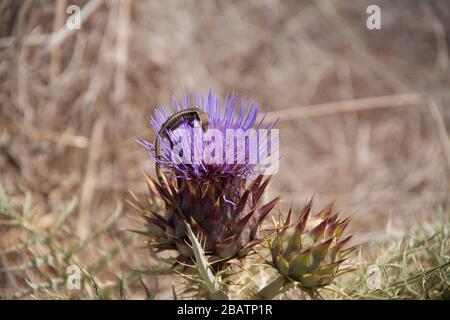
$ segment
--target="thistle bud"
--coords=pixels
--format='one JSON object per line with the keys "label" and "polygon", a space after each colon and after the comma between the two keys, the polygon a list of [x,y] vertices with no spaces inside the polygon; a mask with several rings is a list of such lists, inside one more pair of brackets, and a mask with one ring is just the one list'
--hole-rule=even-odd
{"label": "thistle bud", "polygon": [[342,239],[342,235],[349,223],[350,219],[339,220],[338,214],[333,214],[333,204],[329,205],[318,213],[311,216],[312,198],[304,209],[299,218],[298,222],[292,225],[290,224],[291,210],[289,212],[288,217],[282,226],[277,229],[277,233],[273,240],[269,241],[272,259],[272,264],[289,282],[297,282],[303,289],[312,290],[328,285],[335,277],[349,269],[341,268],[342,264],[358,246],[344,249],[345,245],[350,241],[351,235]]}

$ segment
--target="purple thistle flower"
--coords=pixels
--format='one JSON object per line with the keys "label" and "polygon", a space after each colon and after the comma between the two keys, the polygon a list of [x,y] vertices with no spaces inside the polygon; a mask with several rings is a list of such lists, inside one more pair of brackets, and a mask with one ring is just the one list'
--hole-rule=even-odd
{"label": "purple thistle flower", "polygon": [[[264,179],[261,173],[275,163],[276,168],[279,160],[278,151],[278,131],[274,129],[275,122],[263,125],[266,114],[259,115],[259,106],[253,101],[248,101],[234,93],[227,94],[224,103],[211,91],[206,95],[197,94],[184,96],[180,103],[174,98],[172,102],[172,110],[164,106],[157,108],[151,119],[151,124],[157,133],[161,135],[158,146],[144,140],[140,141],[149,151],[157,166],[157,181],[147,177],[150,193],[159,197],[165,205],[166,213],[160,214],[158,209],[135,203],[135,207],[146,217],[149,224],[149,235],[154,241],[149,244],[152,249],[161,250],[172,249],[179,252],[177,262],[192,263],[193,254],[186,228],[187,223],[202,242],[205,253],[216,263],[214,268],[219,271],[227,260],[233,258],[241,258],[247,255],[253,247],[264,240],[258,236],[258,229],[279,200],[278,197],[262,205],[262,197],[271,177]],[[198,118],[201,123],[192,122],[192,118]],[[251,183],[247,183],[250,177],[254,178]],[[267,164],[267,158],[273,162]]]}
{"label": "purple thistle flower", "polygon": [[[157,163],[167,172],[170,177],[177,177],[189,180],[194,179],[198,181],[229,181],[237,178],[245,180],[250,177],[261,174],[271,164],[267,164],[272,153],[273,149],[278,151],[278,137],[269,136],[277,121],[263,125],[267,112],[260,114],[260,108],[257,103],[244,97],[240,98],[235,92],[228,93],[223,104],[219,96],[212,91],[207,94],[194,93],[192,96],[188,94],[183,97],[180,104],[176,98],[172,98],[172,112],[165,106],[157,107],[149,123],[158,133],[171,114],[190,108],[197,108],[208,114],[209,128],[205,133],[199,128],[195,128],[192,123],[182,122],[174,132],[168,132],[169,139],[161,139],[161,157],[157,157],[154,144],[145,140],[140,141],[149,151],[152,158]],[[236,141],[227,140],[227,136],[234,132],[247,133],[254,128],[253,136],[248,136],[240,143]],[[222,142],[213,140],[210,131],[222,136]],[[179,144],[180,153],[173,153],[174,147]],[[217,146],[211,154],[207,154],[206,149],[210,150],[213,145]],[[180,158],[180,154],[186,157],[190,160],[185,162]],[[219,156],[214,153],[223,151]],[[177,130],[182,133],[177,135]],[[214,158],[212,162],[209,156]]]}

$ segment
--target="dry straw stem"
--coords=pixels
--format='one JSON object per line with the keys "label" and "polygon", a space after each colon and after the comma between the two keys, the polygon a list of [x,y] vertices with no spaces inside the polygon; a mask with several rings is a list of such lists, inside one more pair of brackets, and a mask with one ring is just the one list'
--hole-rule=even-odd
{"label": "dry straw stem", "polygon": [[[67,6],[67,0],[55,0],[56,7],[53,25],[54,29],[53,33],[43,34],[35,34],[25,35],[20,44],[27,47],[46,46],[46,51],[50,51],[52,56],[56,58],[59,49],[62,43],[72,35],[77,32],[77,29],[70,29],[65,27],[66,10]],[[104,1],[102,0],[91,0],[81,9],[80,14],[83,22],[87,22],[90,17],[98,10]],[[19,40],[13,36],[11,37],[6,37],[0,38],[0,48],[5,48],[13,46]],[[24,2],[23,9],[20,11],[22,16],[26,14],[26,8],[31,7],[32,0],[28,0]]]}
{"label": "dry straw stem", "polygon": [[449,171],[450,169],[450,141],[444,121],[441,113],[438,107],[432,99],[429,103],[429,107],[431,114],[433,118],[436,123],[438,134],[442,143],[442,145],[447,161]]}
{"label": "dry straw stem", "polygon": [[115,97],[116,101],[120,102],[124,98],[126,91],[126,79],[128,56],[129,27],[130,23],[131,7],[132,0],[123,0],[120,2],[117,28],[116,51],[115,59],[116,63],[115,86]]}
{"label": "dry straw stem", "polygon": [[422,94],[412,93],[410,94],[403,94],[387,96],[374,97],[359,99],[355,99],[333,102],[314,105],[297,107],[280,111],[276,111],[268,113],[267,118],[272,121],[279,117],[281,121],[290,121],[302,118],[308,118],[328,115],[349,112],[357,112],[361,111],[385,108],[405,107],[410,106],[416,106],[424,101]]}
{"label": "dry straw stem", "polygon": [[352,29],[338,11],[333,3],[327,0],[320,0],[315,3],[324,16],[325,16],[349,39],[351,39],[350,44],[351,46],[358,54],[362,58],[365,65],[368,65],[375,69],[379,70],[383,75],[384,80],[403,91],[407,90],[408,86],[400,79],[398,75],[393,72],[384,64],[379,61],[379,59],[374,58],[367,49],[366,45],[362,43],[358,36]]}
{"label": "dry straw stem", "polygon": [[55,131],[21,124],[16,122],[14,123],[6,123],[0,118],[0,122],[4,128],[14,134],[19,135],[23,135],[27,137],[35,140],[49,142],[75,148],[86,149],[89,144],[89,138],[79,135],[72,134],[64,132],[59,132]]}
{"label": "dry straw stem", "polygon": [[[61,62],[62,54],[61,49],[59,45],[55,45],[51,51],[51,61],[50,78],[52,82],[60,74],[61,70]],[[67,0],[58,0],[56,6],[53,25],[53,31],[54,33],[64,25],[65,19],[65,14],[67,6]]]}
{"label": "dry straw stem", "polygon": [[[61,44],[68,38],[78,30],[74,29],[67,28],[63,26],[58,31],[53,33],[47,43],[46,50],[51,50]],[[91,0],[81,9],[80,14],[81,19],[82,17],[82,22],[86,22],[100,7],[103,3],[103,0]]]}
{"label": "dry straw stem", "polygon": [[102,146],[103,135],[106,123],[105,119],[102,117],[95,122],[92,133],[88,155],[87,167],[81,191],[78,226],[77,229],[78,234],[81,239],[85,238],[90,232],[91,218],[92,208],[91,204],[94,198],[95,192],[96,179]]}

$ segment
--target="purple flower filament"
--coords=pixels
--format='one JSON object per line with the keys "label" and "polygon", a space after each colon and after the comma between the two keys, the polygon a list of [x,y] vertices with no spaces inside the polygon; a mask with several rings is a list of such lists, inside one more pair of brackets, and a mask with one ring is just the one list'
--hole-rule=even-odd
{"label": "purple flower filament", "polygon": [[[156,133],[160,130],[171,114],[190,108],[198,108],[208,115],[209,129],[204,133],[201,126],[186,122],[180,124],[174,131],[168,132],[170,139],[161,139],[161,155],[159,159],[156,155],[154,145],[146,140],[139,141],[149,150],[151,156],[169,175],[189,180],[193,179],[201,181],[228,181],[237,178],[245,179],[263,173],[268,166],[267,160],[278,161],[279,157],[277,152],[275,159],[272,155],[274,150],[278,150],[279,139],[278,134],[272,137],[273,131],[279,132],[274,127],[277,121],[263,125],[267,112],[262,113],[261,119],[257,121],[260,111],[258,104],[252,100],[248,101],[245,97],[240,98],[234,93],[228,93],[222,105],[221,98],[211,91],[207,95],[196,93],[192,95],[185,95],[179,104],[176,98],[172,98],[172,112],[165,106],[157,107],[150,122]],[[236,141],[236,137],[244,138],[238,144]],[[266,136],[269,132],[271,137]]]}

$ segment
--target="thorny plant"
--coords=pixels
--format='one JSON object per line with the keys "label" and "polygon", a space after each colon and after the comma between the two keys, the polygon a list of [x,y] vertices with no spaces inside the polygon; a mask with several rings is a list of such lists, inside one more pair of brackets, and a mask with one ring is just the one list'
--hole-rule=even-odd
{"label": "thorny plant", "polygon": [[439,210],[436,220],[432,222],[422,222],[407,232],[400,230],[395,230],[396,236],[385,237],[378,243],[374,241],[368,243],[364,247],[366,254],[360,253],[357,263],[360,267],[358,271],[344,276],[330,289],[326,297],[331,298],[362,299],[450,299],[450,212]]}
{"label": "thorny plant", "polygon": [[[265,220],[278,202],[279,196],[263,204],[264,194],[271,178],[262,176],[267,165],[266,157],[271,156],[274,150],[278,150],[278,139],[255,139],[259,151],[256,163],[249,161],[251,138],[246,136],[240,144],[227,144],[222,140],[210,139],[209,130],[222,133],[240,129],[246,133],[253,129],[273,130],[277,121],[264,125],[265,113],[259,118],[259,106],[253,101],[241,100],[233,93],[227,95],[223,105],[219,97],[211,91],[206,95],[194,94],[191,102],[191,95],[186,95],[180,104],[173,98],[172,113],[164,106],[156,109],[151,123],[157,134],[154,145],[144,140],[142,144],[148,149],[156,164],[158,182],[146,176],[149,192],[148,203],[143,203],[132,193],[133,198],[130,202],[147,221],[147,230],[136,231],[147,236],[149,249],[156,253],[168,250],[178,253],[170,268],[191,283],[188,287],[191,293],[193,283],[198,287],[193,296],[200,298],[227,299],[234,297],[230,289],[234,280],[232,275],[249,271],[244,268],[245,260],[262,243],[267,241],[271,254],[271,259],[267,260],[261,256],[259,263],[274,267],[280,275],[264,287],[246,297],[257,299],[272,299],[295,285],[307,292],[314,298],[318,296],[318,289],[330,284],[334,278],[352,269],[342,266],[356,247],[346,248],[351,236],[343,236],[350,219],[341,220],[331,204],[315,215],[311,214],[312,200],[306,205],[297,222],[291,225],[292,210],[290,210],[284,223],[277,223],[271,228],[263,228]],[[175,144],[182,144],[183,156],[191,155],[191,150],[198,150],[203,157],[199,162],[176,162],[179,153],[173,153]],[[231,149],[234,161],[224,163],[224,159],[214,162],[207,162],[208,156],[215,158],[224,148],[227,154]],[[207,139],[197,140],[194,136],[196,129],[192,123],[191,115],[199,120]],[[184,127],[184,136],[172,134],[179,127]],[[185,137],[184,142],[180,142],[179,137]],[[184,122],[183,115],[190,115]],[[239,156],[246,161],[238,162]]]}
{"label": "thorny plant", "polygon": [[[157,110],[152,120],[160,147],[142,140],[156,163],[158,182],[145,175],[149,191],[146,203],[131,192],[132,198],[129,202],[145,220],[145,229],[136,229],[117,240],[117,244],[86,265],[82,255],[92,250],[92,243],[102,237],[110,237],[108,233],[122,214],[122,205],[118,204],[113,213],[86,237],[80,238],[71,230],[69,220],[77,205],[76,198],[69,202],[49,228],[42,230],[34,225],[36,210],[28,193],[21,208],[12,208],[2,186],[0,190],[0,226],[4,235],[10,234],[18,238],[0,247],[0,273],[2,286],[8,289],[0,291],[1,298],[68,298],[113,299],[131,297],[126,292],[137,285],[149,300],[155,296],[154,288],[149,288],[143,279],[144,275],[172,275],[182,280],[180,285],[172,286],[174,298],[241,299],[308,298],[449,298],[449,231],[448,217],[441,213],[443,224],[425,226],[427,230],[381,245],[377,249],[383,253],[365,262],[360,249],[359,261],[353,254],[360,246],[348,246],[353,237],[345,232],[351,218],[342,219],[335,211],[333,202],[313,215],[313,198],[306,204],[298,215],[291,206],[284,219],[280,211],[277,219],[271,212],[279,200],[279,196],[265,203],[265,194],[271,178],[261,175],[266,164],[263,157],[256,163],[174,163],[170,153],[176,136],[171,131],[183,126],[188,134],[195,129],[190,119],[183,118],[184,113],[196,115],[195,120],[208,121],[203,131],[210,127],[222,132],[228,129],[275,128],[276,121],[263,126],[264,115],[257,123],[259,108],[255,102],[242,99],[239,105],[237,94],[228,95],[222,107],[219,97],[212,92],[204,96],[195,94],[192,109],[189,96],[184,97],[180,106],[173,100],[173,116],[164,106]],[[131,267],[128,273],[117,270],[107,270],[108,264],[128,246],[137,242],[137,234],[148,238],[147,245],[154,262],[143,267]],[[69,266],[80,269],[80,285],[75,293],[68,285],[70,281]],[[279,140],[258,140],[259,147],[267,151],[273,149]],[[212,141],[192,140],[193,149],[205,150]],[[114,280],[102,281],[102,274],[106,271],[113,274]],[[173,251],[176,255],[162,256],[161,251]],[[240,147],[249,145],[246,140]]]}
{"label": "thorny plant", "polygon": [[[76,199],[69,202],[58,214],[58,218],[48,230],[38,230],[33,227],[32,220],[37,208],[28,193],[19,208],[13,207],[0,184],[0,226],[2,230],[2,239],[11,238],[13,234],[20,234],[20,238],[6,245],[2,242],[0,253],[0,299],[27,299],[31,298],[60,299],[76,298],[89,299],[114,299],[127,298],[136,293],[135,285],[140,291],[138,297],[150,299],[154,298],[156,293],[146,280],[162,274],[175,274],[192,286],[191,290],[183,289],[176,282],[173,287],[173,298],[197,298],[199,290],[204,290],[204,281],[198,273],[186,274],[178,273],[160,258],[151,265],[141,266],[128,273],[115,271],[108,276],[109,282],[99,281],[99,275],[103,272],[112,270],[109,266],[118,255],[126,250],[131,250],[130,244],[135,244],[137,239],[131,236],[124,241],[116,236],[112,237],[108,233],[115,225],[118,217],[121,213],[120,206],[109,219],[103,221],[90,237],[83,241],[77,238],[75,231],[70,225],[70,218],[76,210],[77,203]],[[386,235],[377,241],[369,241],[360,248],[359,255],[350,259],[351,263],[357,267],[356,271],[345,274],[323,289],[317,298],[340,299],[449,299],[450,295],[450,215],[448,211],[439,213],[433,221],[418,224],[410,230],[396,230],[395,236]],[[239,267],[233,266],[222,279],[233,297],[250,297],[268,285],[272,279],[278,279],[278,272],[264,264],[259,260],[270,260],[268,247],[263,244],[255,248],[258,254],[247,257]],[[102,239],[118,243],[111,250],[102,253],[94,262],[83,258],[82,254],[96,249],[92,242]],[[67,277],[67,265],[78,265],[82,271],[81,290],[68,290],[66,285]],[[308,296],[295,285],[291,285],[283,292],[279,293],[278,298],[289,299],[303,299]]]}
{"label": "thorny plant", "polygon": [[[15,237],[14,241],[3,242],[0,251],[0,278],[2,286],[1,298],[50,298],[115,299],[132,297],[137,286],[149,300],[155,296],[155,288],[148,288],[143,276],[173,275],[172,279],[181,279],[180,283],[172,286],[173,298],[241,299],[308,298],[314,299],[329,298],[449,298],[449,218],[442,212],[439,223],[425,225],[420,229],[404,235],[401,239],[387,240],[379,244],[370,243],[362,247],[349,245],[352,237],[345,232],[351,218],[342,219],[331,204],[316,213],[312,213],[312,198],[297,215],[292,206],[284,217],[280,211],[277,218],[271,212],[280,197],[264,202],[270,178],[260,175],[265,161],[249,164],[174,164],[168,155],[174,144],[171,140],[173,127],[165,125],[169,119],[177,119],[174,123],[188,130],[194,130],[191,122],[176,118],[191,106],[187,95],[179,106],[174,99],[174,117],[163,107],[158,109],[152,123],[162,143],[158,153],[152,144],[142,140],[157,164],[158,182],[146,175],[149,193],[145,203],[133,194],[129,202],[145,220],[145,229],[128,230],[135,233],[122,233],[114,246],[86,265],[83,255],[93,250],[93,243],[101,238],[111,238],[109,233],[123,212],[119,203],[113,213],[85,238],[79,238],[70,227],[70,218],[78,203],[74,198],[61,211],[51,226],[43,230],[34,225],[37,210],[29,193],[25,197],[22,206],[18,208],[11,206],[3,188],[0,188],[0,226],[5,239]],[[238,102],[237,94],[229,94],[222,109],[219,97],[211,92],[207,96],[194,95],[194,103],[208,122],[208,126],[223,131],[230,128],[263,128],[263,120],[257,121],[259,109],[256,103],[241,99],[236,118],[234,112]],[[131,266],[129,272],[107,268],[111,261],[139,239],[138,235],[145,236],[153,262],[142,267]],[[68,267],[75,266],[80,270],[80,286],[75,292],[68,285],[69,280]],[[272,149],[274,142],[259,141],[261,148]],[[362,248],[376,253],[371,256],[363,255]],[[204,149],[206,142],[202,141],[193,148]],[[177,255],[162,255],[161,251],[172,251]],[[269,123],[264,129],[273,129],[276,123]],[[359,258],[352,254],[361,247]],[[105,272],[109,280],[103,280]]]}
{"label": "thorny plant", "polygon": [[[140,283],[145,287],[138,272],[132,272],[124,277],[117,272],[115,280],[103,285],[97,276],[108,269],[108,264],[129,245],[135,241],[135,236],[128,235],[123,239],[117,239],[116,244],[109,250],[98,255],[96,259],[87,264],[81,264],[83,254],[93,250],[92,244],[101,237],[105,237],[122,213],[122,205],[118,203],[113,213],[85,238],[79,239],[70,227],[68,221],[77,208],[77,198],[70,201],[60,212],[56,220],[46,231],[35,227],[35,214],[40,211],[33,203],[31,195],[27,194],[21,208],[12,208],[2,186],[0,184],[0,224],[3,240],[9,240],[9,246],[3,242],[0,248],[0,298],[5,299],[39,298],[54,299],[80,298],[97,299],[122,298],[123,294],[123,289],[133,283]],[[72,288],[67,286],[70,275],[67,271],[69,266],[76,266],[80,271],[80,288]],[[146,287],[146,292],[152,297],[150,292]]]}

